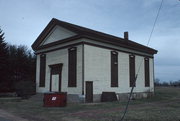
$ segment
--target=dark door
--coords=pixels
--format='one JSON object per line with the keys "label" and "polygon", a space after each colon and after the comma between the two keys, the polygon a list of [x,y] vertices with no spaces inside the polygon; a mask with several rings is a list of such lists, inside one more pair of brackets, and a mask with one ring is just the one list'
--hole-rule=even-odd
{"label": "dark door", "polygon": [[91,81],[87,81],[86,84],[86,102],[93,102],[93,82]]}

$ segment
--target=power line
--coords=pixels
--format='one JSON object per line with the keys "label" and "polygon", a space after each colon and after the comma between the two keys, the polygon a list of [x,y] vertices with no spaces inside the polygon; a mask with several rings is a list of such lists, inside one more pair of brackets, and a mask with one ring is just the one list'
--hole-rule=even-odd
{"label": "power line", "polygon": [[[125,108],[123,115],[120,120],[121,121],[123,121],[128,109],[128,108],[131,98],[134,88],[138,75],[143,61],[143,59],[142,59],[138,68],[137,75],[136,73],[135,79],[133,83],[133,85],[131,89],[130,95],[129,96],[128,101]],[[156,23],[160,13],[161,7],[162,9],[162,5],[164,0],[161,0],[161,3],[156,16],[152,29],[148,40],[147,45],[148,46],[150,41],[155,28]]]}
{"label": "power line", "polygon": [[162,0],[160,6],[158,10],[157,15],[154,22],[153,27],[150,34],[147,45],[148,46],[151,39],[152,35],[153,34],[156,23],[159,16],[160,11],[162,7],[163,1],[165,0]]}

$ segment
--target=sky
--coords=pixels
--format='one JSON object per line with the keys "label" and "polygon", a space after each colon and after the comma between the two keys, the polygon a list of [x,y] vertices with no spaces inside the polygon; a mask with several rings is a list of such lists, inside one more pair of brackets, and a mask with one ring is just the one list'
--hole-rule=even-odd
{"label": "sky", "polygon": [[[0,0],[0,26],[4,33],[5,31],[5,39],[7,43],[18,45],[25,45],[31,49],[31,45],[46,26],[52,18],[56,18],[60,20],[64,21],[78,25],[92,29],[106,33],[120,37],[123,37],[123,33],[128,30],[129,34],[129,39],[144,45],[147,45],[148,41],[161,1],[162,0]],[[180,0],[163,0],[162,7],[154,30],[149,44],[148,46],[159,51],[155,56],[155,77],[161,80],[167,82],[180,80],[180,54],[177,53],[180,52],[179,44],[180,46]]]}

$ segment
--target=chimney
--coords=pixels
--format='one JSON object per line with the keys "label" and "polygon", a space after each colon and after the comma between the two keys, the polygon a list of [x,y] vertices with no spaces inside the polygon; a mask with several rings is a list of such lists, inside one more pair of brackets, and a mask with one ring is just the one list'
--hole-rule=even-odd
{"label": "chimney", "polygon": [[125,40],[129,40],[128,36],[128,32],[124,32],[124,38]]}

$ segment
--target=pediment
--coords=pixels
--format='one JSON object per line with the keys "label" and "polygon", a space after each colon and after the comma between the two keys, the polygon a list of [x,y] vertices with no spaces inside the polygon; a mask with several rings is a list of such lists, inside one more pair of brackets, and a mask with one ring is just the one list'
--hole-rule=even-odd
{"label": "pediment", "polygon": [[41,45],[44,45],[58,41],[71,37],[77,35],[77,34],[73,32],[58,25],[56,25],[49,33],[42,42]]}

